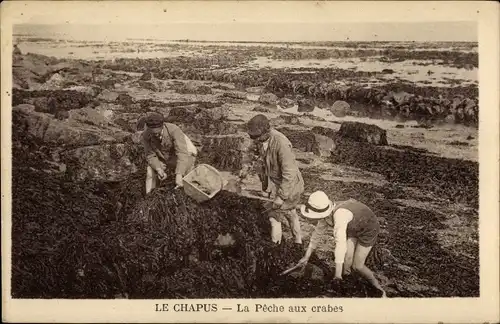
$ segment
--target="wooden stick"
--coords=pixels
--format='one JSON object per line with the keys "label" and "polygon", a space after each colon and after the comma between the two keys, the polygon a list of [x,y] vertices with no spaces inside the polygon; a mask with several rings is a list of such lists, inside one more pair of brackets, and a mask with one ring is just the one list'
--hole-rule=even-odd
{"label": "wooden stick", "polygon": [[295,270],[300,267],[301,267],[301,264],[296,264],[296,265],[282,272],[280,275],[285,275]]}

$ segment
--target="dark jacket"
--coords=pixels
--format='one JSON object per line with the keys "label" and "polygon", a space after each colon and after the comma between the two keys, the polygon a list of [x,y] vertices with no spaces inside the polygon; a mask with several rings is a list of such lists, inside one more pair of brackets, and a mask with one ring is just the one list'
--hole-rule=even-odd
{"label": "dark jacket", "polygon": [[[292,149],[292,145],[286,136],[274,129],[271,129],[267,150],[266,152],[261,146],[261,154],[264,165],[264,181],[270,180],[276,187],[276,195],[280,197],[283,201],[292,200],[299,200],[304,190],[304,182]],[[267,188],[267,184],[264,184],[263,188]]]}

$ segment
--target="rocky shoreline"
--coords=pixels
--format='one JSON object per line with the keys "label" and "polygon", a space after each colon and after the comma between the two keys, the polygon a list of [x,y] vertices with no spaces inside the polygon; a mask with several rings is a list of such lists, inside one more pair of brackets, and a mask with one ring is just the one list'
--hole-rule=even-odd
{"label": "rocky shoreline", "polygon": [[[336,115],[355,116],[356,101],[366,106],[368,102],[380,108],[383,102],[393,102],[385,110],[405,111],[422,105],[426,112],[430,104],[440,106],[424,117],[446,119],[451,114],[464,117],[453,120],[473,125],[477,114],[477,90],[449,89],[414,88],[414,94],[392,89],[339,88],[298,75],[294,82],[286,72],[260,70],[243,73],[202,69],[208,58],[192,65],[193,59],[163,60],[118,60],[114,63],[61,60],[30,54],[14,56],[13,122],[13,296],[27,298],[150,298],[241,297],[347,296],[362,297],[371,296],[364,285],[349,281],[343,287],[326,287],[322,281],[329,274],[319,261],[304,272],[286,280],[271,276],[295,262],[301,253],[286,244],[275,249],[263,243],[267,227],[259,223],[260,204],[226,191],[208,205],[199,208],[180,192],[170,194],[168,186],[144,198],[145,161],[139,139],[142,128],[139,118],[149,111],[161,112],[188,134],[200,151],[199,163],[207,163],[232,176],[251,159],[249,138],[244,132],[245,113],[252,115],[261,110],[271,117],[273,125],[288,135],[296,151],[304,155],[302,167],[309,191],[316,189],[310,183],[320,184],[340,198],[345,195],[361,199],[374,207],[385,221],[383,239],[369,262],[384,272],[393,296],[475,296],[479,294],[479,258],[456,257],[437,245],[442,233],[426,232],[417,238],[413,226],[433,230],[450,220],[437,211],[428,211],[395,203],[413,199],[423,204],[462,208],[467,218],[461,220],[469,227],[477,226],[478,188],[478,162],[439,157],[426,151],[401,147],[388,140],[387,131],[374,125],[342,122],[339,130],[318,126],[310,127],[300,123],[304,117],[313,122],[320,118],[310,114],[319,104]],[[344,166],[379,174],[391,184],[382,186],[351,184],[340,181],[322,181],[318,176]],[[418,251],[423,241],[431,242],[428,253],[443,259],[446,272],[439,277],[427,269],[431,265]],[[217,256],[206,256],[221,249],[211,245],[219,236],[236,233],[242,243]],[[188,242],[209,246],[209,251],[183,255],[168,254]],[[465,254],[477,255],[478,242],[453,241]],[[137,213],[148,205],[155,221],[145,222]],[[461,272],[471,284],[461,286],[451,274]],[[288,114],[277,106],[298,106],[299,115]],[[195,277],[202,278],[206,290],[194,290]],[[327,71],[321,78],[349,74],[344,71]],[[230,217],[222,205],[229,202],[235,214]],[[244,249],[244,245],[257,246],[255,255]],[[246,275],[248,267],[256,262],[256,270]],[[183,259],[179,266],[163,261]],[[191,241],[180,242],[177,236],[190,237]],[[207,214],[216,219],[213,223],[206,220]],[[322,251],[328,260],[332,251]],[[179,228],[179,232],[168,232],[169,228]],[[178,211],[164,216],[169,209]],[[146,224],[160,224],[157,229]],[[410,272],[411,282],[404,278]],[[159,199],[166,195],[173,199]]]}

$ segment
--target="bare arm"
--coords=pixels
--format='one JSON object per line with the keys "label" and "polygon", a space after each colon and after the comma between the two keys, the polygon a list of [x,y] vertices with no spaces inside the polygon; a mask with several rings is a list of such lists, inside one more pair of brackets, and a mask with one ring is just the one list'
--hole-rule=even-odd
{"label": "bare arm", "polygon": [[347,227],[348,223],[352,220],[353,216],[352,212],[346,209],[340,208],[333,214],[334,222],[334,231],[335,249],[334,253],[335,257],[336,273],[336,277],[341,278],[343,264],[347,249]]}

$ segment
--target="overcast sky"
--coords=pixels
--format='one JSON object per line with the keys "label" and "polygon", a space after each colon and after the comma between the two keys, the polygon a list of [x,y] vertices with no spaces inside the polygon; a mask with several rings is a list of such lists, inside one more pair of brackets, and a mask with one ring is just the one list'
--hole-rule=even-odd
{"label": "overcast sky", "polygon": [[199,23],[182,23],[155,25],[120,25],[116,24],[96,25],[77,25],[73,24],[55,25],[14,25],[13,34],[23,34],[27,33],[42,37],[52,37],[79,40],[124,40],[128,38],[149,38],[167,40],[187,39],[194,40],[235,41],[343,41],[347,40],[358,41],[477,41],[478,31],[476,22],[431,22],[389,23],[385,22],[371,23],[323,23],[319,24],[309,23],[221,23],[217,24]]}

